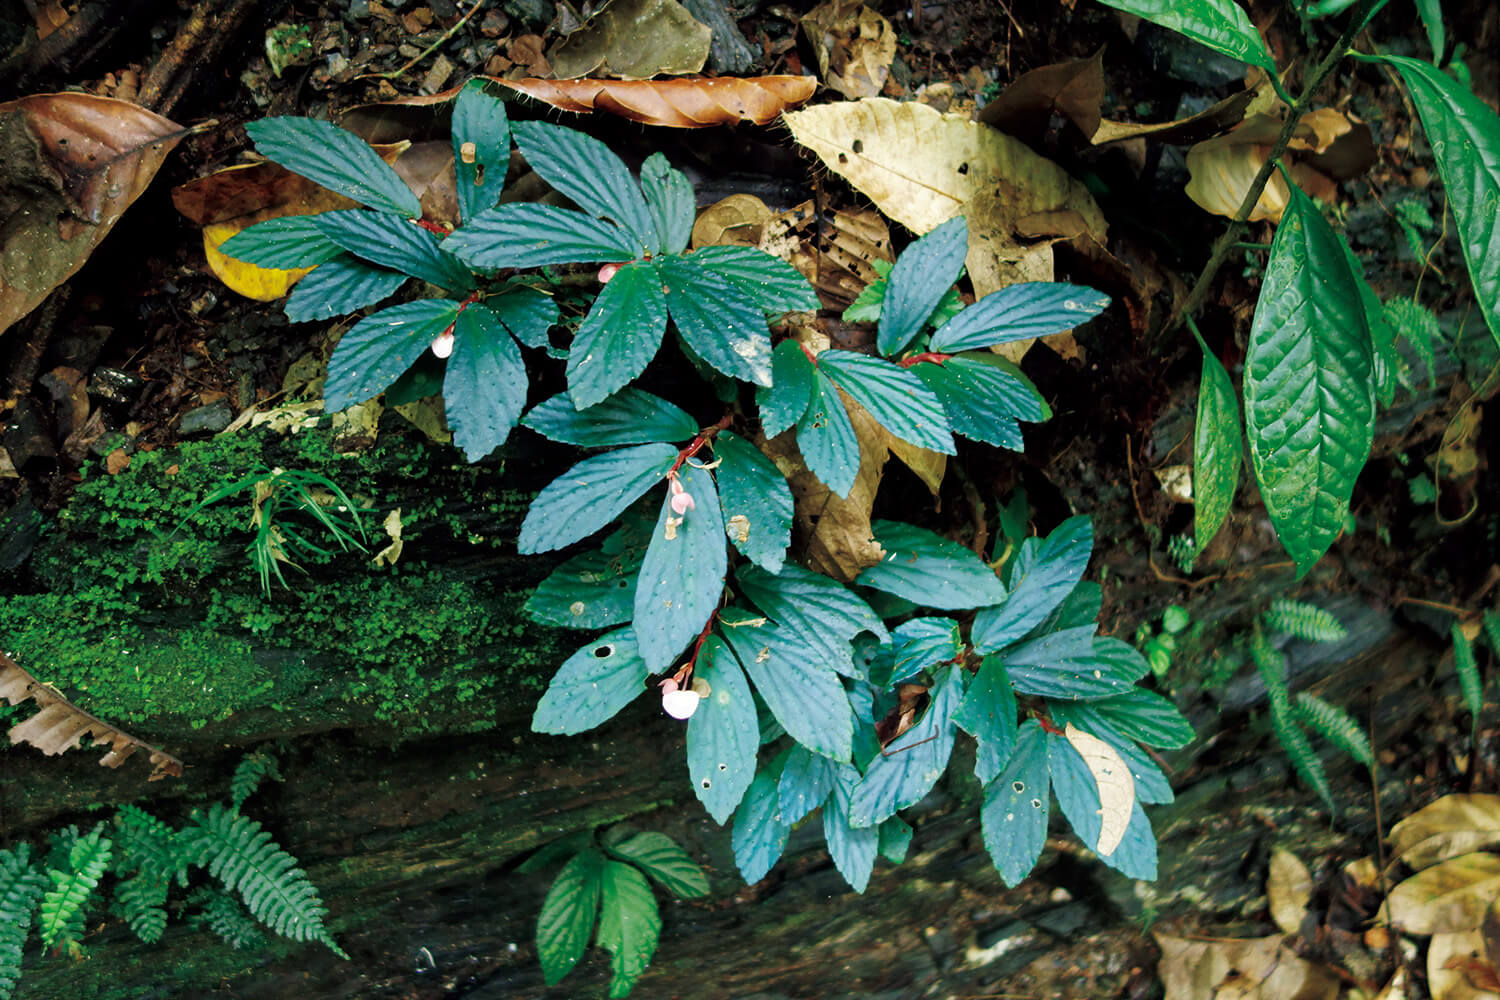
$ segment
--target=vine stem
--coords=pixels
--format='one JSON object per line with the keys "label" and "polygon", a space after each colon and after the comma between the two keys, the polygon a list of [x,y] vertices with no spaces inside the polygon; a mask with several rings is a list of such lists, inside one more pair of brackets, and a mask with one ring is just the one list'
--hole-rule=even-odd
{"label": "vine stem", "polygon": [[1354,36],[1362,29],[1374,10],[1384,0],[1361,0],[1338,40],[1309,76],[1263,164],[1257,172],[1232,222],[1215,242],[1210,258],[1201,271],[1186,298],[1169,319],[1157,339],[1161,339],[1181,325],[1186,317],[1195,313],[1202,304],[1214,279],[1247,228],[1249,218],[1300,123],[1300,119],[1313,97],[1352,46]]}
{"label": "vine stem", "polygon": [[681,450],[677,459],[667,474],[669,478],[675,475],[686,461],[692,457],[720,431],[728,428],[732,421],[733,414],[726,413],[719,421],[709,427],[703,428],[688,446]]}

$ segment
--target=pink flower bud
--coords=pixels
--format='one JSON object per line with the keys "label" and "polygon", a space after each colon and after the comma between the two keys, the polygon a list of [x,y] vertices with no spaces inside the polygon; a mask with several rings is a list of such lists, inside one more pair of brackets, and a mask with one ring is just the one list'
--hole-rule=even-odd
{"label": "pink flower bud", "polygon": [[602,284],[608,283],[620,269],[620,265],[610,263],[601,267],[598,273],[598,281]]}
{"label": "pink flower bud", "polygon": [[682,720],[690,718],[697,710],[702,700],[701,696],[692,690],[664,690],[662,701],[663,708],[666,713],[674,718]]}
{"label": "pink flower bud", "polygon": [[431,349],[434,355],[439,358],[445,359],[452,355],[454,347],[454,336],[451,330],[443,333],[432,342]]}
{"label": "pink flower bud", "polygon": [[673,512],[679,516],[683,516],[689,511],[695,509],[695,502],[692,496],[685,492],[674,492],[670,499],[670,506]]}

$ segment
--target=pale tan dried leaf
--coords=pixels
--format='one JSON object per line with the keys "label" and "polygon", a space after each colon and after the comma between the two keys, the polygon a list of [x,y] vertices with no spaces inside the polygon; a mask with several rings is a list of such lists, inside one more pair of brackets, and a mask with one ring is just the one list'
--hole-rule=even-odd
{"label": "pale tan dried leaf", "polygon": [[1008,134],[1029,139],[1043,136],[1047,131],[1053,112],[1060,114],[1074,124],[1085,137],[1095,136],[1101,125],[1100,109],[1105,95],[1102,47],[1088,58],[1038,67],[1019,76],[996,98],[979,111],[977,119]]}
{"label": "pale tan dried leaf", "polygon": [[691,244],[694,249],[705,246],[726,245],[757,246],[762,240],[764,225],[773,215],[769,207],[758,197],[744,192],[730,195],[700,212],[693,226]]}
{"label": "pale tan dried leaf", "polygon": [[1375,1000],[1414,1000],[1414,995],[1411,991],[1409,975],[1405,966],[1399,966],[1385,986],[1375,998]]}
{"label": "pale tan dried leaf", "polygon": [[1500,842],[1500,794],[1452,794],[1440,798],[1394,825],[1389,834],[1392,861],[1399,860],[1417,870]]}
{"label": "pale tan dried leaf", "polygon": [[7,220],[0,260],[0,332],[27,314],[61,283],[77,271],[126,210],[143,193],[169,153],[190,130],[128,102],[78,93],[40,94],[0,104],[0,217]]}
{"label": "pale tan dried leaf", "polygon": [[1065,738],[1084,761],[1097,785],[1100,803],[1101,829],[1098,843],[1094,847],[1096,853],[1108,857],[1117,849],[1129,825],[1135,802],[1135,788],[1134,779],[1129,767],[1111,745],[1098,737],[1077,728],[1070,723],[1065,728]]}
{"label": "pale tan dried leaf", "polygon": [[182,761],[77,707],[55,689],[41,682],[4,653],[0,653],[0,697],[14,707],[29,699],[41,709],[37,714],[13,726],[8,735],[12,743],[32,745],[49,755],[57,755],[78,745],[85,735],[90,737],[93,745],[109,744],[110,750],[100,760],[100,766],[116,768],[139,748],[148,751],[153,770],[148,780],[155,781],[167,776],[181,777]]}
{"label": "pale tan dried leaf", "polygon": [[1479,931],[1473,930],[1467,932],[1434,934],[1428,945],[1428,985],[1432,1000],[1500,1000],[1500,992],[1497,988],[1495,969],[1484,955],[1483,943]]}
{"label": "pale tan dried leaf", "polygon": [[565,111],[604,111],[647,124],[686,128],[694,128],[748,121],[757,124],[768,124],[784,111],[808,101],[817,85],[814,78],[805,76],[777,75],[747,78],[719,77],[698,77],[648,81],[512,79],[487,78]]}
{"label": "pale tan dried leaf", "polygon": [[1339,994],[1339,981],[1329,970],[1305,961],[1284,945],[1282,935],[1251,939],[1221,939],[1197,941],[1156,932],[1155,937],[1163,953],[1157,970],[1165,989],[1165,1000],[1334,1000]]}
{"label": "pale tan dried leaf", "polygon": [[814,53],[819,74],[830,88],[847,97],[855,99],[879,95],[885,84],[897,50],[897,33],[887,19],[858,0],[830,0],[805,15],[798,25]]}
{"label": "pale tan dried leaf", "polygon": [[1500,857],[1483,853],[1472,853],[1448,860],[1419,872],[1393,888],[1381,909],[1381,917],[1407,933],[1429,934],[1471,931],[1480,927],[1485,913],[1500,891]]}
{"label": "pale tan dried leaf", "polygon": [[871,262],[876,260],[893,261],[889,228],[879,213],[866,209],[838,210],[823,218],[823,226],[817,226],[817,213],[813,201],[807,201],[767,220],[762,226],[761,249],[788,262],[806,277],[818,292],[825,307],[840,311],[855,300],[863,288],[880,277]]}
{"label": "pale tan dried leaf", "polygon": [[382,526],[391,541],[372,558],[372,562],[376,565],[394,566],[401,556],[403,549],[401,507],[392,510],[384,520]]}
{"label": "pale tan dried leaf", "polygon": [[1354,884],[1362,888],[1371,889],[1378,888],[1380,883],[1379,870],[1372,858],[1365,856],[1346,863],[1342,870],[1346,877]]}
{"label": "pale tan dried leaf", "polygon": [[[1160,123],[1135,123],[1101,119],[1098,127],[1092,134],[1092,143],[1096,145],[1144,137],[1169,143],[1190,144],[1214,137],[1237,125],[1244,120],[1252,104],[1261,93],[1259,89],[1247,89],[1222,100],[1202,111],[1182,119]],[[1267,83],[1264,89],[1274,95],[1274,90]]]}
{"label": "pale tan dried leaf", "polygon": [[1313,885],[1312,878],[1304,864],[1291,852],[1277,847],[1271,854],[1267,885],[1267,900],[1273,921],[1286,934],[1297,934],[1304,920],[1311,897]]}
{"label": "pale tan dried leaf", "polygon": [[918,477],[935,497],[939,494],[941,484],[946,472],[947,455],[915,445],[893,435],[881,428],[880,439],[890,452]]}
{"label": "pale tan dried leaf", "polygon": [[696,20],[677,0],[609,0],[599,11],[557,43],[547,55],[553,70],[558,78],[575,78],[593,74],[640,81],[661,74],[674,75],[699,73],[707,60],[713,31]]}

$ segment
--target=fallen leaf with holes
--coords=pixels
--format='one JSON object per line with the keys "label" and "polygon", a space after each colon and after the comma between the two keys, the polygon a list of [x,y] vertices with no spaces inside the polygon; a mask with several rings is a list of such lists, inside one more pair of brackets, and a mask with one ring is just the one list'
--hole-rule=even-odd
{"label": "fallen leaf with holes", "polygon": [[798,26],[811,48],[818,66],[818,74],[828,87],[849,98],[873,97],[880,93],[889,77],[897,46],[897,32],[886,18],[858,0],[829,0],[803,16]]}
{"label": "fallen leaf with holes", "polygon": [[762,226],[760,249],[787,261],[808,279],[817,291],[825,307],[840,312],[854,301],[864,288],[880,276],[872,262],[893,260],[889,228],[880,213],[866,209],[836,210],[818,223],[818,214],[813,201],[807,201],[767,220]]}
{"label": "fallen leaf with holes", "polygon": [[1291,852],[1277,847],[1271,854],[1267,884],[1267,901],[1273,921],[1286,934],[1298,934],[1306,916],[1313,888],[1312,878],[1305,865]]}
{"label": "fallen leaf with holes", "polygon": [[1438,799],[1394,825],[1389,834],[1392,861],[1401,861],[1417,870],[1500,843],[1500,794],[1451,794]]}
{"label": "fallen leaf with holes", "polygon": [[788,109],[806,103],[816,87],[816,79],[807,76],[777,75],[747,78],[697,77],[647,81],[518,79],[510,80],[493,79],[505,86],[560,109],[573,112],[602,111],[647,124],[691,128],[746,122],[768,124]]}
{"label": "fallen leaf with holes", "polygon": [[1086,138],[1094,136],[1101,124],[1101,107],[1105,93],[1102,46],[1092,57],[1038,67],[1019,76],[995,99],[979,111],[978,120],[1010,135],[1028,139],[1039,138],[1046,134],[1053,113],[1059,114],[1075,125]]}
{"label": "fallen leaf with holes", "polygon": [[75,273],[134,201],[145,191],[167,155],[189,131],[130,102],[78,93],[36,95],[0,104],[0,218],[8,219],[0,262],[0,332],[30,312],[57,286]]}
{"label": "fallen leaf with holes", "polygon": [[1473,930],[1468,932],[1434,934],[1428,945],[1428,986],[1433,1000],[1500,1000],[1500,988],[1495,969],[1485,954],[1483,940],[1479,931]]}
{"label": "fallen leaf with holes", "polygon": [[1165,990],[1165,1000],[1320,1000],[1335,1000],[1339,993],[1339,981],[1329,970],[1302,959],[1285,944],[1282,935],[1251,939],[1220,939],[1200,941],[1159,933],[1154,934],[1163,954],[1157,969]]}
{"label": "fallen leaf with holes", "polygon": [[592,74],[640,81],[660,74],[675,75],[700,73],[707,59],[713,31],[696,20],[677,0],[609,0],[599,11],[557,43],[547,55],[554,73],[559,79],[572,79]]}
{"label": "fallen leaf with holes", "polygon": [[1484,853],[1471,853],[1436,864],[1421,871],[1394,887],[1381,908],[1380,917],[1406,933],[1433,934],[1471,931],[1480,927],[1486,911],[1500,892],[1500,857]]}
{"label": "fallen leaf with holes", "polygon": [[78,746],[85,736],[90,737],[94,745],[109,743],[110,749],[99,762],[101,766],[117,768],[138,749],[147,750],[153,769],[148,780],[155,781],[167,776],[179,777],[183,774],[181,761],[77,707],[54,688],[41,682],[4,653],[0,653],[0,697],[14,707],[30,699],[41,709],[37,714],[13,726],[8,735],[13,743],[31,745],[49,755],[56,755]]}
{"label": "fallen leaf with holes", "polygon": [[1129,767],[1112,746],[1098,737],[1077,728],[1070,723],[1065,728],[1064,735],[1068,742],[1084,761],[1097,785],[1100,803],[1101,829],[1098,843],[1094,846],[1097,854],[1107,856],[1113,854],[1121,842],[1128,827],[1135,805],[1135,783]]}
{"label": "fallen leaf with holes", "polygon": [[[820,106],[789,113],[784,118],[795,139],[868,197],[887,216],[920,235],[960,213],[968,218],[969,241],[966,264],[977,298],[1017,282],[1053,279],[1053,243],[1063,240],[1104,244],[1108,229],[1101,212],[1086,188],[1055,164],[1031,151],[1025,144],[990,127],[957,115],[945,115],[926,105],[872,98]],[[1054,230],[1064,218],[1071,229],[1075,215],[1087,230],[1036,236],[1019,235],[1024,219],[1033,225],[1050,217]],[[1001,353],[1016,361],[1030,343],[1007,344]]]}

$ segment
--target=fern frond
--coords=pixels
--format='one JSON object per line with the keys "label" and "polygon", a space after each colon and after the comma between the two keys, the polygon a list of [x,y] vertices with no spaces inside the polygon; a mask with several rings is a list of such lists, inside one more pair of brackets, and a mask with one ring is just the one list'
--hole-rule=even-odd
{"label": "fern frond", "polygon": [[33,913],[48,885],[48,879],[32,865],[29,843],[22,842],[13,850],[0,849],[0,1000],[9,1000],[20,977],[23,947],[31,924]]}
{"label": "fern frond", "polygon": [[1440,325],[1432,312],[1413,300],[1404,298],[1394,298],[1384,304],[1384,317],[1397,336],[1406,341],[1427,368],[1426,380],[1430,386],[1435,373],[1436,361],[1434,343],[1441,340]]}
{"label": "fern frond", "polygon": [[69,851],[68,870],[51,869],[48,873],[53,887],[43,895],[41,907],[40,932],[44,946],[51,948],[55,945],[72,953],[82,952],[78,941],[82,937],[85,909],[109,863],[112,847],[111,840],[103,836],[104,825],[101,821],[87,836],[77,838]]}
{"label": "fern frond", "polygon": [[279,847],[259,823],[217,803],[205,815],[195,811],[191,822],[179,835],[185,851],[195,864],[204,865],[230,890],[239,894],[254,917],[277,933],[298,941],[317,940],[342,957],[347,958],[323,925],[325,910],[315,887],[297,865],[296,859]]}
{"label": "fern frond", "polygon": [[1286,599],[1277,599],[1262,613],[1262,621],[1267,629],[1290,634],[1300,639],[1319,642],[1340,640],[1347,636],[1347,631],[1337,618],[1325,610],[1307,603]]}
{"label": "fern frond", "polygon": [[1483,614],[1483,627],[1493,654],[1500,658],[1500,615],[1486,609]]}
{"label": "fern frond", "polygon": [[258,948],[265,943],[265,938],[258,925],[238,900],[221,890],[203,889],[194,893],[189,902],[198,902],[202,907],[201,913],[195,915],[195,921],[207,924],[210,929],[232,947],[236,949]]}
{"label": "fern frond", "polygon": [[230,784],[232,805],[237,809],[256,791],[261,781],[267,777],[280,782],[282,778],[276,758],[267,752],[258,751],[245,756],[237,765]]}
{"label": "fern frond", "polygon": [[1450,632],[1453,644],[1455,667],[1459,680],[1465,704],[1471,715],[1471,723],[1473,734],[1477,737],[1479,718],[1483,705],[1483,684],[1472,645],[1458,624],[1454,622]]}
{"label": "fern frond", "polygon": [[160,939],[167,922],[167,914],[165,907],[169,886],[168,880],[143,873],[117,884],[114,895],[118,911],[139,939],[146,943],[153,943]]}
{"label": "fern frond", "polygon": [[1260,626],[1253,628],[1250,644],[1251,655],[1266,686],[1272,729],[1298,774],[1324,801],[1331,813],[1337,813],[1337,808],[1326,773],[1305,733],[1297,725],[1286,681],[1284,657],[1268,643]]}
{"label": "fern frond", "polygon": [[1294,707],[1295,718],[1304,726],[1320,734],[1361,764],[1373,767],[1374,760],[1372,747],[1363,729],[1346,711],[1312,694],[1303,692],[1296,695]]}
{"label": "fern frond", "polygon": [[180,885],[186,886],[188,862],[177,845],[175,832],[158,818],[134,806],[127,805],[119,808],[114,818],[116,829],[116,856],[113,867],[117,874],[125,875],[136,872],[151,879],[166,882],[175,877]]}

